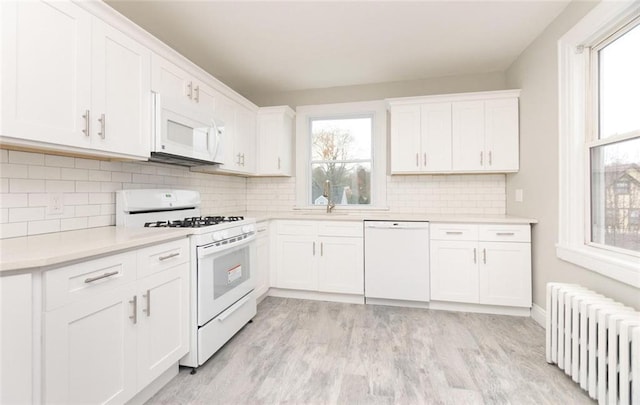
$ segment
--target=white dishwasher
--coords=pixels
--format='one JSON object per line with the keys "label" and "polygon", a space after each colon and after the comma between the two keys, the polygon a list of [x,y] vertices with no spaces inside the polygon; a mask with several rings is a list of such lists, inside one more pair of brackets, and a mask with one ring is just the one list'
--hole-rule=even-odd
{"label": "white dishwasher", "polygon": [[397,221],[364,221],[365,269],[365,298],[428,302],[430,289],[429,260],[429,222]]}

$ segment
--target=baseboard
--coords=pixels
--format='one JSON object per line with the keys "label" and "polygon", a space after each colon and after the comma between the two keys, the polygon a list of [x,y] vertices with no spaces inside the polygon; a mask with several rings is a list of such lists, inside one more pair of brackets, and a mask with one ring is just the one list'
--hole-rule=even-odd
{"label": "baseboard", "polygon": [[376,298],[366,298],[364,302],[368,305],[375,305],[392,306],[403,307],[420,308],[429,309],[429,303],[427,302],[410,301],[402,300],[382,299]]}
{"label": "baseboard", "polygon": [[531,312],[530,308],[524,307],[499,306],[495,305],[474,304],[438,301],[429,301],[429,309],[451,311],[459,312],[478,313],[527,317],[531,317]]}
{"label": "baseboard", "polygon": [[364,304],[364,296],[362,295],[331,293],[327,293],[312,291],[308,291],[288,289],[274,288],[273,287],[269,289],[268,295],[271,296],[285,298],[305,299],[312,300],[359,304]]}
{"label": "baseboard", "polygon": [[546,327],[546,311],[541,308],[541,307],[534,303],[533,304],[531,312],[531,318],[539,324],[544,328]]}

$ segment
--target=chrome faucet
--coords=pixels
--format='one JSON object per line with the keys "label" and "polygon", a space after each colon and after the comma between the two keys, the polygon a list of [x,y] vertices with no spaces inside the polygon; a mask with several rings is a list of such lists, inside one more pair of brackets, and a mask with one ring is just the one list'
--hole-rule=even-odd
{"label": "chrome faucet", "polygon": [[327,200],[327,208],[326,212],[330,214],[332,210],[335,206],[336,205],[332,202],[331,195],[331,184],[330,180],[326,180],[324,184],[323,196],[328,199]]}

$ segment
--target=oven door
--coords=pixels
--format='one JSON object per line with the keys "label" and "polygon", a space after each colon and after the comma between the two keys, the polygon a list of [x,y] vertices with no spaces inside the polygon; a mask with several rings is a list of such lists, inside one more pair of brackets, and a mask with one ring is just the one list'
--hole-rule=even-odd
{"label": "oven door", "polygon": [[231,246],[222,246],[208,245],[197,248],[197,272],[198,306],[197,310],[198,318],[198,326],[202,326],[222,312],[248,293],[254,288],[254,281],[252,264],[255,258],[255,237],[251,237]]}

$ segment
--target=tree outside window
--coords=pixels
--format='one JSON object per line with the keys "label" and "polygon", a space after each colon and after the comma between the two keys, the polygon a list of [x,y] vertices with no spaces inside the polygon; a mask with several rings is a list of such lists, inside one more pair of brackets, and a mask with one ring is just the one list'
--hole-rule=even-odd
{"label": "tree outside window", "polygon": [[311,204],[320,205],[325,205],[327,201],[323,194],[325,182],[329,179],[331,186],[331,201],[337,205],[354,205],[371,204],[372,138],[372,130],[373,120],[372,116],[359,116],[343,118],[315,118],[310,121],[311,131]]}

